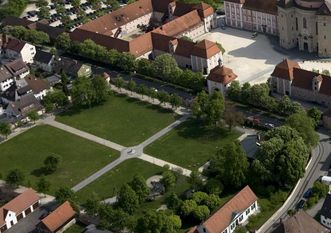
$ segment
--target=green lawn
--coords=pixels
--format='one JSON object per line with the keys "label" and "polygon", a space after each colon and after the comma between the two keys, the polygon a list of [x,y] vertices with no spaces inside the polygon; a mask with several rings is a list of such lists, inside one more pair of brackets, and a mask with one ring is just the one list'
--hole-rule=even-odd
{"label": "green lawn", "polygon": [[76,224],[74,224],[74,225],[70,227],[70,228],[63,232],[66,233],[81,233],[83,232],[85,228],[83,226]]}
{"label": "green lawn", "polygon": [[163,137],[146,148],[145,149],[146,153],[156,157],[181,166],[190,169],[197,169],[211,158],[223,144],[230,142],[238,138],[240,134],[237,132],[230,132],[225,129],[205,127],[195,120],[189,120],[173,130]]}
{"label": "green lawn", "polygon": [[112,94],[107,102],[100,106],[95,107],[77,112],[68,112],[61,116],[57,116],[56,120],[63,123],[67,124],[79,129],[126,146],[132,146],[142,142],[163,128],[172,123],[175,119],[175,115],[171,112],[150,104],[131,98]]}
{"label": "green lawn", "polygon": [[95,193],[102,200],[111,197],[115,196],[117,191],[122,185],[131,181],[135,174],[140,174],[146,179],[152,176],[157,174],[161,174],[164,170],[163,168],[149,163],[139,159],[132,159],[125,161],[92,183],[81,190],[77,193],[78,199],[83,203],[87,199],[91,197]]}
{"label": "green lawn", "polygon": [[0,145],[0,171],[4,177],[9,170],[17,168],[24,172],[25,176],[25,184],[35,187],[39,179],[41,169],[45,158],[50,155],[59,155],[62,161],[57,171],[54,173],[45,177],[51,184],[51,189],[49,193],[52,193],[61,186],[65,185],[71,187],[120,156],[118,152],[98,144],[91,142],[79,137],[49,126],[37,126],[24,133]]}

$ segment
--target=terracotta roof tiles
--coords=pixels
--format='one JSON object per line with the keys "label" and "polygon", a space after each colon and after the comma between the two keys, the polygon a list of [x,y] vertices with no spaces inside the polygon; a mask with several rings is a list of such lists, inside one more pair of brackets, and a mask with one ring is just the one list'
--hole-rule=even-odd
{"label": "terracotta roof tiles", "polygon": [[233,214],[233,213],[246,210],[249,207],[256,201],[257,201],[257,198],[253,191],[251,190],[249,186],[246,186],[229,201],[213,214],[204,222],[203,223],[204,227],[206,228],[209,233],[216,233],[223,232],[223,230],[227,228],[231,222]]}
{"label": "terracotta roof tiles", "polygon": [[237,76],[233,71],[233,70],[224,66],[217,66],[211,70],[210,73],[207,78],[209,80],[226,85],[230,83],[237,78]]}
{"label": "terracotta roof tiles", "polygon": [[22,193],[12,200],[0,208],[0,226],[4,225],[5,224],[4,215],[6,210],[9,210],[16,213],[17,215],[19,214],[30,206],[39,201],[40,198],[39,197],[37,193],[32,189],[28,189]]}
{"label": "terracotta roof tiles", "polygon": [[68,201],[66,201],[47,216],[41,221],[45,227],[46,226],[51,232],[54,232],[60,228],[71,219],[74,218],[74,217],[76,213],[75,212]]}
{"label": "terracotta roof tiles", "polygon": [[283,61],[276,66],[271,76],[277,77],[283,79],[289,80],[293,80],[293,68],[300,68],[299,64],[295,61],[290,60],[288,59],[284,59]]}

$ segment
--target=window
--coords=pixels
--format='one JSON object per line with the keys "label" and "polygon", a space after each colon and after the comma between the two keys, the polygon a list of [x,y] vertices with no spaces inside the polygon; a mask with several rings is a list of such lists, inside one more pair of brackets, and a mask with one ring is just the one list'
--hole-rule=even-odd
{"label": "window", "polygon": [[316,35],[318,35],[318,22],[316,22]]}
{"label": "window", "polygon": [[246,211],[246,215],[248,215],[250,213],[250,209],[249,207]]}
{"label": "window", "polygon": [[324,35],[324,39],[326,39],[326,35]]}
{"label": "window", "polygon": [[323,26],[326,26],[326,23],[323,23]]}
{"label": "window", "polygon": [[240,223],[243,219],[243,215],[242,214],[239,218]]}
{"label": "window", "polygon": [[231,224],[231,229],[232,231],[235,227],[235,223]]}
{"label": "window", "polygon": [[303,18],[303,28],[306,29],[307,27],[307,22],[306,18]]}

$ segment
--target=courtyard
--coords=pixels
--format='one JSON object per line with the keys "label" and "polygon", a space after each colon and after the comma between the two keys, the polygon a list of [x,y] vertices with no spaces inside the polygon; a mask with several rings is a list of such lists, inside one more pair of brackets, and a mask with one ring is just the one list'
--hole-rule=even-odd
{"label": "courtyard", "polygon": [[41,169],[43,166],[43,162],[46,157],[52,155],[56,155],[60,157],[61,161],[59,166],[55,173],[45,176],[45,179],[51,183],[50,189],[48,193],[53,194],[60,187],[64,186],[71,187],[80,181],[119,157],[118,152],[108,148],[49,126],[44,125],[37,126],[23,133],[0,145],[1,154],[0,155],[1,162],[0,164],[1,174],[5,177],[10,170],[15,169],[21,170],[25,176],[25,184],[30,185],[35,188],[38,181],[42,174]]}
{"label": "courtyard", "polygon": [[[266,82],[276,65],[286,58],[287,58],[301,62],[304,60],[316,60],[315,55],[313,54],[303,53],[296,50],[284,50],[278,47],[278,39],[275,37],[269,37],[266,35],[260,33],[254,38],[252,38],[252,32],[227,27],[224,29],[218,28],[195,39],[197,41],[204,39],[219,43],[225,48],[225,53],[223,56],[224,65],[232,69],[238,76],[238,81],[241,83],[249,82],[252,84]],[[329,67],[331,68],[331,63],[329,63]],[[308,65],[303,68],[309,67]]]}
{"label": "courtyard", "polygon": [[173,112],[161,108],[161,107],[147,103],[131,98],[114,94],[110,96],[108,101],[102,105],[94,107],[90,109],[85,109],[78,112],[68,112],[56,117],[56,120],[60,122],[95,135],[126,146],[131,146],[139,144],[168,125],[175,121],[177,117]]}

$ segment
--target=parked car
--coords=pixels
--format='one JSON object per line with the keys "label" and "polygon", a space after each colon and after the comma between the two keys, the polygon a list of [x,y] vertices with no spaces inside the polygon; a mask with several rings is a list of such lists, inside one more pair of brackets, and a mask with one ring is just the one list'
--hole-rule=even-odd
{"label": "parked car", "polygon": [[303,208],[306,202],[304,199],[302,199],[297,203],[296,208],[298,210]]}
{"label": "parked car", "polygon": [[312,188],[310,188],[304,193],[303,197],[307,199],[311,197],[312,193],[313,193]]}

